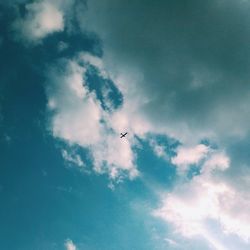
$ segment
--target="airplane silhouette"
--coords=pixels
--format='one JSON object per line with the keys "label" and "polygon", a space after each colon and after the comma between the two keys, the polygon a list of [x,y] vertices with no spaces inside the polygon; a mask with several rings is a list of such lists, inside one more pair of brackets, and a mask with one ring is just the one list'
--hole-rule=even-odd
{"label": "airplane silhouette", "polygon": [[126,137],[125,136],[129,133],[125,132],[127,133],[122,134],[124,133],[119,133],[121,134],[120,138]]}

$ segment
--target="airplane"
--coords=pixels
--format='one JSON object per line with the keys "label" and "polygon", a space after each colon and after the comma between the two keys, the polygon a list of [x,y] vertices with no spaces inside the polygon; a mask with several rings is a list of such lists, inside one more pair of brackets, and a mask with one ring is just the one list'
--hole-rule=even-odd
{"label": "airplane", "polygon": [[120,138],[126,137],[125,136],[129,133],[125,132],[127,133],[122,134],[124,133],[119,133],[121,134]]}

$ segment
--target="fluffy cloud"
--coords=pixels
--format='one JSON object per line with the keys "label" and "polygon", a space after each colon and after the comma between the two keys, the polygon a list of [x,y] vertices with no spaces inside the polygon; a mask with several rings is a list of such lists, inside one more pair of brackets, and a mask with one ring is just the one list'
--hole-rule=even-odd
{"label": "fluffy cloud", "polygon": [[[159,217],[173,225],[177,232],[181,233],[184,237],[193,238],[199,236],[206,239],[210,244],[214,245],[214,249],[239,249],[237,248],[226,248],[227,244],[222,241],[223,237],[232,234],[236,235],[246,242],[248,242],[250,236],[249,229],[250,218],[248,213],[250,204],[249,201],[249,196],[236,190],[231,186],[222,181],[218,182],[211,180],[212,179],[207,180],[203,178],[196,178],[188,185],[184,185],[173,193],[169,194],[163,199],[161,208],[155,211],[154,215]],[[219,224],[220,229],[216,236],[214,233],[215,229],[211,225],[212,223]],[[217,247],[225,244],[224,248]]]}
{"label": "fluffy cloud", "polygon": [[21,33],[22,38],[28,41],[32,42],[36,42],[42,39],[48,35],[59,31],[63,31],[64,27],[64,17],[63,11],[60,7],[57,1],[53,1],[41,0],[41,1],[25,4],[26,15],[22,19],[21,17],[15,21],[14,26],[17,32]]}
{"label": "fluffy cloud", "polygon": [[[139,174],[135,164],[135,154],[132,149],[136,142],[132,137],[128,137],[122,140],[119,137],[121,131],[125,131],[125,127],[121,127],[115,117],[120,113],[120,110],[109,112],[103,109],[94,91],[90,91],[86,82],[86,73],[90,65],[98,68],[101,77],[107,76],[100,59],[89,54],[81,53],[72,60],[60,61],[56,67],[52,68],[48,74],[47,97],[48,95],[48,108],[51,115],[50,124],[50,129],[55,137],[63,140],[70,145],[76,145],[89,149],[93,160],[94,170],[99,173],[108,173],[112,180],[121,180],[124,174],[128,175],[132,180]],[[63,157],[67,160],[77,164],[81,163],[80,159],[75,155],[68,154],[67,151],[63,151]],[[133,133],[133,129],[129,129],[129,133]]]}
{"label": "fluffy cloud", "polygon": [[102,128],[99,123],[102,115],[100,106],[98,102],[92,94],[88,92],[86,88],[84,87],[83,76],[85,69],[73,61],[68,61],[66,66],[61,64],[62,67],[66,67],[66,72],[61,74],[59,71],[51,71],[49,77],[52,85],[48,86],[48,96],[49,94],[48,106],[51,112],[55,112],[52,120],[53,134],[56,137],[63,138],[73,144],[78,144],[82,146],[95,144],[99,141]]}
{"label": "fluffy cloud", "polygon": [[66,250],[77,250],[77,248],[75,244],[74,244],[72,240],[68,239],[66,240],[64,245]]}
{"label": "fluffy cloud", "polygon": [[[189,181],[177,186],[173,192],[163,195],[161,207],[154,211],[154,215],[173,225],[177,232],[186,237],[191,238],[199,236],[205,239],[215,249],[240,249],[236,246],[231,248],[225,240],[225,237],[235,234],[247,244],[250,238],[250,217],[248,212],[250,207],[249,194],[246,190],[239,190],[234,184],[229,182],[218,173],[229,168],[229,158],[223,153],[219,153],[215,151],[206,159],[202,165],[201,175],[195,177]],[[215,227],[219,227],[219,231],[216,233]]]}

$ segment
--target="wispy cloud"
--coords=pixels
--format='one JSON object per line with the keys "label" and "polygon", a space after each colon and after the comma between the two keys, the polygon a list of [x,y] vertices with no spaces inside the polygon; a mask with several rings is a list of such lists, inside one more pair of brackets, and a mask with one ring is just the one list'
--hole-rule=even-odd
{"label": "wispy cloud", "polygon": [[82,160],[80,155],[73,152],[74,153],[68,152],[68,151],[64,149],[63,151],[62,149],[62,155],[66,162],[72,163],[80,167],[83,167],[84,165],[84,164],[83,160]]}

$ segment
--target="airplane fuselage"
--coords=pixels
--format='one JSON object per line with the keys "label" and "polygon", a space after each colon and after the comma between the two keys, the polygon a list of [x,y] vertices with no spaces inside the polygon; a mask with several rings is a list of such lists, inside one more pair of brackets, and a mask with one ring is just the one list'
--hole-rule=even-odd
{"label": "airplane fuselage", "polygon": [[127,135],[127,132],[123,134],[122,132],[120,138],[122,138],[126,136]]}

